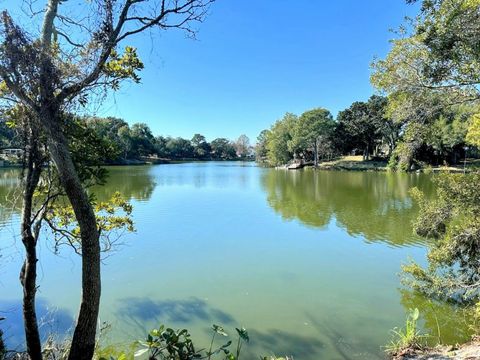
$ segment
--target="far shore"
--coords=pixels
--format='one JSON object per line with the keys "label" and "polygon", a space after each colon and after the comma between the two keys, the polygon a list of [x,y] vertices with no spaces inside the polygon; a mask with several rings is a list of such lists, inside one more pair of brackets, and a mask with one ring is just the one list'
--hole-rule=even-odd
{"label": "far shore", "polygon": [[[338,171],[376,171],[381,172],[390,171],[387,160],[377,158],[369,160],[363,160],[363,156],[343,156],[332,160],[320,162],[316,169],[311,162],[305,164],[293,170],[289,168],[289,171],[294,171],[302,169]],[[182,158],[178,159],[174,159],[150,157],[143,157],[139,159],[128,159],[102,165],[104,166],[132,166],[151,165],[174,164],[192,162],[211,162],[234,161],[255,162],[253,158],[212,159]],[[467,159],[465,163],[461,163],[454,165],[423,166],[418,166],[410,172],[443,172],[458,173],[469,172],[480,167],[480,159]],[[6,162],[0,165],[0,169],[9,169],[20,168],[23,166],[18,163],[10,163]],[[277,169],[288,170],[288,165],[274,167]]]}
{"label": "far shore", "polygon": [[[191,162],[212,162],[235,161],[252,162],[255,160],[251,158],[244,158],[222,159],[206,159],[188,158],[172,159],[149,157],[146,157],[138,159],[129,159],[108,163],[102,164],[102,166],[133,166],[150,165],[173,164]],[[0,164],[0,169],[8,169],[21,168],[23,164],[19,163],[9,162],[5,162],[2,164]]]}

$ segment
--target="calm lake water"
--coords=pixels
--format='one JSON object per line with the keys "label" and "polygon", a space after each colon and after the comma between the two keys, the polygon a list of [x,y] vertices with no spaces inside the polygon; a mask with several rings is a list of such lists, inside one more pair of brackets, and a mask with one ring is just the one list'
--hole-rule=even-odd
{"label": "calm lake water", "polygon": [[[137,232],[123,236],[121,246],[104,260],[101,320],[110,323],[109,341],[118,342],[143,338],[146,331],[163,323],[176,328],[188,327],[202,347],[208,344],[208,330],[211,324],[221,324],[233,336],[235,327],[244,326],[250,331],[251,343],[246,347],[247,359],[257,359],[260,354],[293,355],[295,359],[379,359],[384,357],[381,347],[390,341],[390,329],[403,325],[407,309],[419,307],[422,326],[446,342],[464,341],[469,335],[462,312],[452,317],[447,305],[430,302],[402,287],[399,278],[400,266],[410,258],[425,263],[426,244],[412,234],[412,222],[418,211],[409,195],[409,188],[416,186],[432,195],[434,188],[429,175],[360,172],[286,171],[259,168],[252,163],[228,162],[209,162],[151,166],[110,168],[109,184],[95,190],[98,198],[105,199],[118,190],[132,201]],[[51,242],[44,238],[40,246],[38,305],[44,332],[54,331],[67,332],[78,309],[80,269],[78,257],[68,248],[63,248],[59,255],[53,255]],[[22,342],[20,291],[18,276],[23,248],[18,238],[18,213],[10,210],[14,203],[14,189],[18,183],[18,171],[0,169],[0,249],[0,315],[7,317],[4,329],[11,346]]]}

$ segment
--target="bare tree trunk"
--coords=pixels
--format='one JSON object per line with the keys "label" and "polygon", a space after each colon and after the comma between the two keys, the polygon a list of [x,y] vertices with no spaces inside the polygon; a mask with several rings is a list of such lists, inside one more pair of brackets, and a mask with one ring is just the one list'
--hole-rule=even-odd
{"label": "bare tree trunk", "polygon": [[31,360],[42,360],[41,343],[36,315],[35,300],[37,287],[36,283],[37,273],[37,263],[36,246],[37,240],[32,231],[33,194],[40,180],[41,168],[41,162],[38,156],[38,149],[34,135],[30,134],[29,144],[27,146],[26,152],[27,156],[24,182],[23,201],[22,199],[21,232],[22,242],[26,250],[26,254],[20,275],[20,279],[23,289],[23,309],[24,325],[26,340],[27,352]]}
{"label": "bare tree trunk", "polygon": [[318,167],[318,141],[319,140],[315,139],[314,150],[314,166],[317,167]]}
{"label": "bare tree trunk", "polygon": [[59,114],[47,113],[41,118],[49,138],[48,145],[52,159],[57,169],[62,186],[65,191],[74,211],[81,232],[82,266],[82,291],[80,308],[69,354],[69,360],[90,360],[94,353],[101,292],[100,253],[99,234],[95,215],[87,194],[84,189],[76,171],[68,146],[67,140],[60,127]]}

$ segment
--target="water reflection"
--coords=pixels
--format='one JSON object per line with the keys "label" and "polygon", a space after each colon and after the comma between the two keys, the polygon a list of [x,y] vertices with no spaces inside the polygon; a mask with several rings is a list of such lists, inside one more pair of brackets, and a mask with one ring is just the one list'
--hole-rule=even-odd
{"label": "water reflection", "polygon": [[93,190],[99,200],[108,200],[116,192],[120,192],[125,199],[141,201],[148,201],[151,197],[156,186],[155,180],[152,174],[153,166],[138,166],[134,167],[120,166],[118,167],[108,167],[108,173],[107,184],[103,186],[96,186]]}
{"label": "water reflection", "polygon": [[219,189],[230,187],[242,188],[246,188],[251,180],[251,176],[256,176],[257,169],[254,163],[250,162],[239,162],[204,162],[182,163],[166,165],[155,168],[153,172],[159,186],[192,186],[196,188],[213,187]]}
{"label": "water reflection", "polygon": [[438,342],[448,344],[460,343],[469,340],[474,333],[472,326],[472,319],[470,310],[449,303],[437,301],[428,298],[417,292],[401,288],[400,293],[401,296],[400,300],[405,309],[405,313],[409,313],[413,309],[418,308],[420,313],[420,318],[423,322],[423,326],[426,332],[432,336],[431,340],[433,344]]}
{"label": "water reflection", "polygon": [[263,172],[260,179],[262,187],[267,195],[267,201],[270,207],[286,220],[298,220],[306,225],[319,228],[325,227],[333,218],[337,220],[337,225],[345,228],[349,234],[354,236],[361,235],[369,241],[381,240],[395,246],[400,246],[418,243],[422,240],[412,235],[411,221],[415,218],[417,209],[409,195],[409,189],[415,185],[428,193],[432,192],[432,184],[426,175],[413,174],[352,172],[339,174],[338,172],[305,170],[301,171],[286,171],[268,170]]}
{"label": "water reflection", "polygon": [[[42,341],[46,341],[49,335],[53,334],[60,336],[68,334],[72,328],[74,320],[70,312],[64,309],[54,307],[48,303],[46,299],[42,298],[38,298],[36,302],[36,307],[40,333]],[[5,318],[1,325],[4,332],[6,344],[11,349],[23,350],[25,342],[25,338],[23,326],[23,321],[22,306],[21,302],[8,301],[0,299],[0,316]]]}
{"label": "water reflection", "polygon": [[[102,301],[102,319],[112,323],[115,341],[142,338],[148,330],[162,323],[177,328],[188,328],[199,344],[208,344],[211,323],[221,324],[234,333],[234,326],[247,326],[253,342],[246,349],[256,359],[261,354],[291,355],[301,359],[377,359],[384,355],[381,346],[389,341],[388,330],[403,323],[406,309],[417,306],[425,318],[425,327],[435,334],[436,320],[440,323],[442,340],[455,342],[467,333],[459,318],[454,321],[443,315],[442,305],[428,303],[420,297],[398,291],[400,264],[410,257],[421,262],[426,253],[422,246],[403,246],[419,242],[411,233],[411,223],[417,211],[407,192],[414,185],[430,193],[434,188],[428,176],[377,173],[317,172],[312,171],[284,172],[224,162],[109,168],[110,176],[106,186],[93,189],[100,200],[107,199],[117,190],[133,202],[138,233],[126,235],[125,241],[128,245],[109,259],[103,269],[104,289]],[[40,279],[42,295],[49,296],[48,301],[70,309],[75,314],[80,271],[77,258],[59,258],[46,251],[41,252],[42,271],[46,276]],[[0,296],[22,298],[17,278],[22,256],[17,256],[17,262],[0,268]],[[13,171],[3,179],[3,192],[18,184],[18,172]],[[3,230],[1,249],[12,235]],[[377,246],[371,246],[360,240],[379,241]],[[17,231],[18,217],[9,220]],[[8,305],[0,303],[0,310],[7,310]],[[65,278],[65,271],[71,271],[72,277]]]}
{"label": "water reflection", "polygon": [[[179,328],[185,327],[191,330],[198,324],[203,330],[204,337],[200,337],[207,344],[212,333],[210,324],[220,324],[225,327],[230,335],[229,340],[235,339],[236,335],[234,330],[239,324],[233,316],[211,305],[207,301],[194,297],[186,299],[176,299],[156,300],[146,297],[138,297],[119,300],[120,304],[115,314],[122,324],[128,324],[129,331],[142,336],[152,327],[156,327],[160,324],[165,324]],[[249,329],[250,341],[248,346],[244,347],[243,352],[247,358],[258,358],[260,354],[289,354],[295,357],[307,359],[316,358],[326,351],[324,342],[313,336],[304,336],[291,329],[286,330],[274,329],[263,331]]]}
{"label": "water reflection", "polygon": [[[102,186],[95,186],[92,190],[96,195],[98,200],[104,201],[110,199],[113,194],[118,191],[128,200],[147,201],[151,198],[156,185],[151,166],[143,166],[131,167],[122,166],[118,167],[108,167],[108,173],[107,184]],[[21,203],[19,195],[19,186],[21,182],[21,169],[4,169],[0,171],[0,225],[6,225],[14,214],[19,214]]]}
{"label": "water reflection", "polygon": [[20,175],[21,173],[19,169],[0,169],[0,226],[8,221],[14,212],[15,213],[19,208],[20,204],[19,196],[15,196],[15,191],[20,183]]}

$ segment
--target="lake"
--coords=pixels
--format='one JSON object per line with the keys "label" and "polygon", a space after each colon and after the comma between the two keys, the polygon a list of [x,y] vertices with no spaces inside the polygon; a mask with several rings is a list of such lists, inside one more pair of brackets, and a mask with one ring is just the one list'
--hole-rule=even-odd
{"label": "lake", "polygon": [[[399,278],[400,267],[410,259],[425,263],[426,244],[412,233],[412,223],[418,211],[409,194],[409,189],[415,186],[432,196],[434,191],[431,175],[366,172],[289,171],[259,168],[253,163],[231,162],[198,162],[166,165],[110,168],[108,185],[95,189],[98,199],[106,199],[118,190],[133,203],[136,233],[123,235],[119,246],[104,258],[101,320],[111,324],[108,340],[115,343],[143,338],[148,330],[162,324],[177,328],[189,328],[200,348],[208,345],[209,329],[213,323],[221,325],[233,336],[236,327],[245,326],[249,331],[251,342],[245,347],[247,360],[262,355],[293,355],[295,359],[384,359],[383,345],[389,342],[392,328],[403,325],[407,311],[416,307],[420,309],[422,326],[445,342],[464,341],[470,335],[460,310],[454,317],[448,305],[429,301],[403,287]],[[18,275],[22,257],[22,245],[18,237],[18,212],[15,205],[15,188],[18,184],[18,170],[0,170],[0,255],[0,315],[8,318],[3,326],[9,344],[15,346],[22,342],[21,293]],[[38,305],[43,331],[68,332],[78,308],[80,273],[79,258],[66,246],[55,256],[53,243],[44,238],[40,245]]]}

